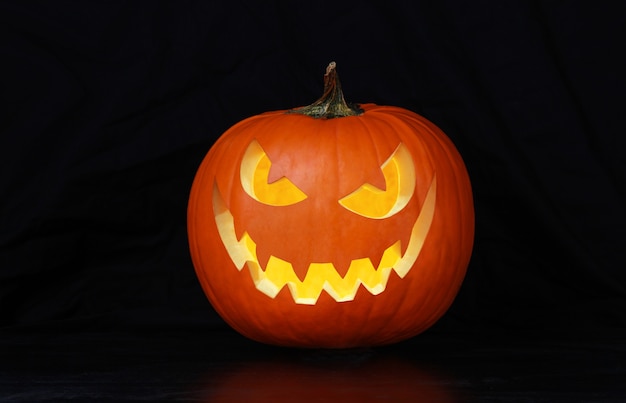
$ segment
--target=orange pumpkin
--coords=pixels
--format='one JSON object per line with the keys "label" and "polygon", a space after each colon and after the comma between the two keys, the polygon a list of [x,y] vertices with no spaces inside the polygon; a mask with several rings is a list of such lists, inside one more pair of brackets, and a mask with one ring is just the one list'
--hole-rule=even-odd
{"label": "orange pumpkin", "polygon": [[289,346],[339,348],[389,344],[417,335],[435,323],[448,309],[461,286],[471,253],[474,229],[473,201],[469,178],[462,159],[449,138],[431,122],[407,109],[369,104],[354,106],[345,103],[333,62],[329,64],[325,77],[325,91],[321,99],[308,107],[264,113],[239,122],[221,136],[201,163],[191,190],[188,211],[188,234],[192,259],[198,278],[209,300],[221,317],[241,334],[264,343]]}

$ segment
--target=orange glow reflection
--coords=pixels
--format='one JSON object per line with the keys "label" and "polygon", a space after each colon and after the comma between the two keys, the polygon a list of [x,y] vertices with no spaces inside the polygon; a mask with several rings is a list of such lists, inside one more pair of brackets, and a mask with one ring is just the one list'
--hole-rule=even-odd
{"label": "orange glow reflection", "polygon": [[394,357],[380,357],[373,353],[359,350],[355,352],[347,351],[321,351],[293,352],[297,356],[288,360],[283,358],[245,363],[240,363],[224,369],[221,379],[211,387],[207,402],[332,402],[439,402],[443,403],[459,401],[457,393],[448,389],[453,383],[434,372],[418,368],[411,363]]}

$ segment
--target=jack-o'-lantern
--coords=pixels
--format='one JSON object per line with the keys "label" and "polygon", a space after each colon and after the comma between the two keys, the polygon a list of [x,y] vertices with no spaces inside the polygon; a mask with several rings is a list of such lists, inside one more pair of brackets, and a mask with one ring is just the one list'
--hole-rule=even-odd
{"label": "jack-o'-lantern", "polygon": [[471,186],[463,161],[449,138],[430,121],[406,109],[371,104],[349,105],[344,100],[334,63],[326,71],[324,96],[307,107],[264,113],[236,123],[217,140],[199,167],[191,191],[188,210],[188,231],[191,254],[197,276],[211,304],[226,322],[245,336],[266,343],[291,346],[336,348],[380,345],[396,342],[418,334],[433,325],[452,304],[466,272],[473,244],[474,220]]}

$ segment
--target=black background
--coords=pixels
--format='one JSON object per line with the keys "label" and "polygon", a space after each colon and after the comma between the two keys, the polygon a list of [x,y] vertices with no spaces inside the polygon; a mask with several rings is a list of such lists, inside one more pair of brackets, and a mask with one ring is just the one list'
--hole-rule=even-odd
{"label": "black background", "polygon": [[581,1],[250,2],[236,0],[225,2],[179,1],[88,2],[68,1],[12,1],[0,3],[0,329],[69,329],[99,331],[142,328],[225,328],[204,297],[191,264],[186,239],[186,203],[196,168],[216,138],[235,122],[261,112],[310,104],[320,95],[325,65],[335,59],[347,100],[405,107],[426,117],[445,131],[462,153],[473,183],[477,225],[474,251],[465,282],[451,310],[436,327],[443,332],[488,328],[583,332],[608,332],[626,327],[626,240],[625,77],[626,8],[621,2]]}

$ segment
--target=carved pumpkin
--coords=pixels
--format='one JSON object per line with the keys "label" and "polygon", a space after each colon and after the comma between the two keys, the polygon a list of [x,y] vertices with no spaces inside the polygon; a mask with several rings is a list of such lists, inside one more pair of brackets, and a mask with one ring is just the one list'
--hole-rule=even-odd
{"label": "carved pumpkin", "polygon": [[430,121],[403,108],[365,104],[359,107],[346,104],[337,77],[334,62],[326,69],[324,97],[308,107],[265,113],[239,122],[221,136],[201,163],[191,190],[188,212],[188,231],[192,260],[204,292],[219,315],[241,334],[258,341],[278,345],[335,348],[381,345],[396,342],[419,334],[438,320],[451,304],[464,278],[473,242],[474,220],[471,187],[463,161],[449,138]]}

